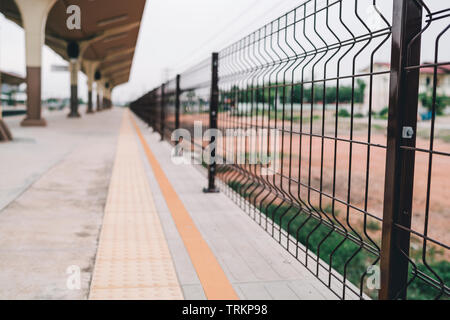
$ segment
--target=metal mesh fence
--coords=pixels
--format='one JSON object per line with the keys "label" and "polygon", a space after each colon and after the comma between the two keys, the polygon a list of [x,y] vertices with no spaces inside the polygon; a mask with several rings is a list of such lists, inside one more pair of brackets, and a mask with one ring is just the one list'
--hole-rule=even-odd
{"label": "metal mesh fence", "polygon": [[[174,129],[186,129],[190,134],[195,159],[199,157],[211,141],[202,135],[207,129],[218,127],[222,140],[214,145],[215,166],[208,166],[210,175],[218,178],[221,189],[228,193],[259,225],[341,299],[448,299],[450,278],[448,200],[449,132],[446,108],[450,103],[450,51],[448,46],[450,9],[444,2],[413,0],[309,0],[226,48],[218,53],[218,82],[214,83],[214,60],[208,59],[131,104],[132,110],[169,140]],[[218,115],[211,106],[213,94],[219,95]]]}

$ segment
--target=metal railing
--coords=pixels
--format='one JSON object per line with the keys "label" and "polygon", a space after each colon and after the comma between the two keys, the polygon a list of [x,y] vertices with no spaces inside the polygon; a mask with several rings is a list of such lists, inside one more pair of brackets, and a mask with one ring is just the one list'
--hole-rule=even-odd
{"label": "metal railing", "polygon": [[[165,138],[177,144],[182,141],[171,135],[175,129],[186,129],[190,134],[195,158],[210,144],[216,142],[217,137],[203,138],[197,135],[195,122],[201,121],[203,131],[210,128],[243,133],[227,137],[213,149],[214,163],[197,162],[208,168],[208,192],[216,192],[216,184],[236,201],[249,215],[290,253],[341,299],[449,299],[450,273],[448,227],[448,171],[450,151],[443,118],[438,117],[449,101],[450,91],[450,60],[447,49],[450,9],[441,2],[438,8],[431,1],[413,0],[378,1],[374,0],[309,0],[216,54],[131,104],[131,109]],[[266,129],[277,130],[277,138],[259,134]],[[424,110],[430,120],[417,123]],[[276,169],[270,175],[262,173],[275,164]],[[272,160],[269,164],[261,162],[262,158]],[[257,134],[254,141],[248,132]]]}

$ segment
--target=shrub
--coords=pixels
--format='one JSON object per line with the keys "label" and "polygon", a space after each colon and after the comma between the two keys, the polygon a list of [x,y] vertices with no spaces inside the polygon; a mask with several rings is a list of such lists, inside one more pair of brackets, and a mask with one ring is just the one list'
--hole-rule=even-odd
{"label": "shrub", "polygon": [[[435,105],[436,103],[435,109],[436,107],[436,115],[440,116],[444,114],[444,111],[449,103],[450,97],[449,97],[442,95],[437,95],[436,98]],[[433,96],[427,93],[423,93],[419,95],[419,98],[422,103],[422,104],[427,110],[432,111],[433,109]]]}
{"label": "shrub", "polygon": [[348,118],[352,115],[345,109],[341,109],[338,114],[338,117],[347,118]]}
{"label": "shrub", "polygon": [[367,229],[373,231],[378,231],[382,229],[381,226],[381,224],[377,221],[369,221],[367,224]]}
{"label": "shrub", "polygon": [[378,116],[382,119],[388,119],[389,112],[389,108],[387,107],[383,108],[378,114]]}

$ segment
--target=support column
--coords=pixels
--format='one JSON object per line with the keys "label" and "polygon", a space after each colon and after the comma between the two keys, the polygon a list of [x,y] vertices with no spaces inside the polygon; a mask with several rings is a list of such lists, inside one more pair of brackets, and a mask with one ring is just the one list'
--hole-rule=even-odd
{"label": "support column", "polygon": [[70,64],[69,68],[70,72],[71,94],[70,105],[70,112],[68,116],[70,118],[79,118],[81,117],[78,111],[79,104],[78,99],[78,74],[80,62],[79,58],[80,54],[80,48],[77,42],[70,42],[67,47],[67,53],[70,59]]}
{"label": "support column", "polygon": [[92,84],[89,84],[88,82],[88,99],[87,110],[87,114],[91,114],[94,113],[93,105],[93,101]]}
{"label": "support column", "polygon": [[41,75],[42,53],[42,48],[44,44],[46,23],[49,12],[57,0],[15,0],[21,14],[25,33],[26,51],[27,81],[27,115],[20,125],[25,126],[46,126],[46,122],[41,116]]}
{"label": "support column", "polygon": [[103,90],[101,81],[97,81],[96,83],[97,97],[97,112],[103,111],[102,110],[102,96]]}
{"label": "support column", "polygon": [[80,118],[81,116],[78,111],[78,105],[79,107],[78,98],[78,69],[79,71],[78,63],[78,59],[71,59],[70,64],[71,91],[70,106],[70,112],[68,116],[70,118]]}
{"label": "support column", "polygon": [[416,133],[411,137],[405,136],[404,132],[410,129],[417,133],[417,120],[420,80],[420,70],[417,68],[407,69],[421,64],[421,35],[423,15],[423,8],[414,1],[408,0],[394,1],[393,16],[395,17],[392,30],[391,75],[386,162],[385,190],[383,220],[381,255],[380,265],[381,269],[381,289],[379,293],[379,300],[402,300],[407,299],[407,292],[410,273],[410,243],[413,212],[414,177],[416,158]]}
{"label": "support column", "polygon": [[[209,128],[212,129],[218,129],[218,123],[217,119],[218,115],[219,97],[219,53],[213,53],[211,63],[212,66],[211,71],[211,82],[210,105],[210,113],[209,117],[210,121]],[[203,190],[206,193],[216,193],[220,191],[217,188],[215,183],[217,167],[216,160],[217,137],[211,135],[210,140],[211,145],[215,144],[214,148],[211,152],[211,157],[215,160],[210,164],[208,166],[208,187]]]}
{"label": "support column", "polygon": [[106,108],[109,109],[111,108],[110,97],[110,89],[109,87],[106,91]]}
{"label": "support column", "polygon": [[108,108],[111,109],[112,109],[112,88],[110,85],[110,88],[108,90]]}
{"label": "support column", "polygon": [[107,92],[105,89],[103,92],[102,107],[103,111],[104,110],[108,109],[107,104]]}
{"label": "support column", "polygon": [[101,73],[98,69],[95,73],[94,77],[96,84],[97,102],[96,101],[97,110],[96,108],[97,112],[98,112],[102,110],[101,99],[102,84],[101,77]]}
{"label": "support column", "polygon": [[96,70],[100,62],[94,61],[85,60],[83,63],[84,65],[87,78],[88,94],[88,102],[87,113],[90,114],[94,113],[93,102],[93,82],[94,84]]}
{"label": "support column", "polygon": [[96,104],[97,108],[97,112],[101,111],[101,105],[100,101],[101,103],[100,94],[100,88],[98,82],[97,84],[97,100]]}
{"label": "support column", "polygon": [[2,111],[1,92],[1,87],[2,83],[1,74],[0,72],[0,142],[3,141],[8,141],[12,140],[12,136],[10,131],[6,124],[7,123],[4,123],[2,115]]}
{"label": "support column", "polygon": [[181,79],[181,75],[178,74],[176,78],[176,85],[175,104],[175,129],[179,129],[180,127],[180,106],[181,102],[180,100],[181,92],[180,83]]}
{"label": "support column", "polygon": [[109,90],[109,95],[110,109],[114,108],[113,107],[112,94],[114,87],[112,84]]}
{"label": "support column", "polygon": [[107,82],[106,82],[103,87],[103,109],[109,109],[108,98],[109,87],[109,83]]}

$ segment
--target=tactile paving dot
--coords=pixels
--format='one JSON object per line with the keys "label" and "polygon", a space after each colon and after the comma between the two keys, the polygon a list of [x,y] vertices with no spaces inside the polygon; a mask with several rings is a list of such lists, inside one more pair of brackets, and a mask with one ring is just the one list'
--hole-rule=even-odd
{"label": "tactile paving dot", "polygon": [[124,120],[121,128],[115,162],[111,179],[94,272],[89,299],[94,300],[179,300],[184,298],[176,274],[168,247],[154,203],[140,155],[136,139],[127,113],[125,113]]}
{"label": "tactile paving dot", "polygon": [[177,300],[181,300],[182,293],[179,287],[159,288],[140,288],[118,289],[108,289],[110,290],[101,289],[93,290],[93,294],[91,297],[92,300],[164,300],[168,296],[178,297],[172,299]]}

